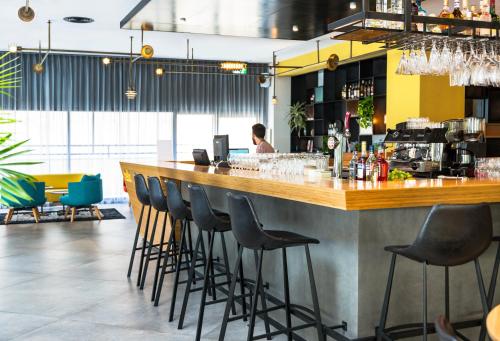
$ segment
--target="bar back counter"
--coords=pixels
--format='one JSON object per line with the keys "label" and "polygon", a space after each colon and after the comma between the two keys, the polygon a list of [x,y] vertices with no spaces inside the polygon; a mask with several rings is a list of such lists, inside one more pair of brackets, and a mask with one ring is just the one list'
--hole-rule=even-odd
{"label": "bar back counter", "polygon": [[[379,321],[391,256],[383,246],[411,244],[414,240],[432,206],[436,204],[459,204],[490,203],[493,216],[494,235],[500,234],[500,181],[484,180],[448,180],[430,179],[375,183],[296,176],[268,175],[253,171],[215,168],[175,162],[138,163],[122,162],[121,166],[136,218],[140,207],[135,194],[133,176],[139,174],[180,181],[187,199],[186,185],[190,183],[204,185],[213,207],[226,211],[226,192],[243,193],[250,197],[261,221],[268,229],[284,229],[319,239],[321,244],[310,247],[323,322],[327,326],[343,326],[344,328],[333,328],[327,332],[333,338],[342,340],[373,337]],[[387,326],[421,321],[422,271],[419,264],[400,257],[396,267]],[[482,315],[481,302],[473,263],[450,268],[451,321],[478,320]],[[292,303],[307,305],[311,301],[305,261],[302,250],[290,250],[288,257],[290,285]],[[444,314],[444,273],[441,269],[430,266],[428,273],[428,301],[429,321],[433,321],[436,316]],[[263,280],[269,284],[269,292],[282,298],[281,257],[279,253],[263,259]],[[490,281],[497,245],[493,244],[481,258],[480,262],[487,288]],[[231,265],[237,254],[235,240],[227,240]],[[313,329],[298,333],[304,340],[315,340],[317,337]],[[256,272],[249,254],[244,271],[250,275]],[[478,336],[476,328],[471,335]],[[493,305],[500,303],[497,298]]]}

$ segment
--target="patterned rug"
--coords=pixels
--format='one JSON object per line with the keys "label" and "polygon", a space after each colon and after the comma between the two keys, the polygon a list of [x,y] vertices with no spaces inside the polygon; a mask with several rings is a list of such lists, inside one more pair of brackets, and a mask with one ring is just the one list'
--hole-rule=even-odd
{"label": "patterned rug", "polygon": [[[50,208],[41,213],[41,219],[39,223],[69,222],[70,218],[69,214],[66,220],[64,217],[64,212],[61,207],[57,208]],[[26,224],[35,223],[35,221],[31,213],[32,212],[23,212],[15,212],[9,225],[14,224]],[[103,216],[103,220],[122,219],[127,219],[119,211],[113,208],[108,208],[104,209],[100,209]],[[88,211],[84,210],[77,213],[77,216],[75,217],[75,221],[89,221],[98,220],[96,216],[91,216]],[[4,220],[6,213],[0,213],[0,225],[4,225]]]}

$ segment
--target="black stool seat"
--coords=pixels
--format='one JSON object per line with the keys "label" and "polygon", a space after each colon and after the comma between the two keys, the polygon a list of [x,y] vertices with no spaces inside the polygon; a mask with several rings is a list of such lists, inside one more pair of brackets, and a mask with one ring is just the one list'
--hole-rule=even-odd
{"label": "black stool seat", "polygon": [[268,235],[268,239],[263,245],[264,249],[268,250],[272,250],[280,248],[290,247],[303,245],[308,244],[320,244],[319,240],[312,238],[307,237],[293,232],[280,230],[263,230],[264,233]]}

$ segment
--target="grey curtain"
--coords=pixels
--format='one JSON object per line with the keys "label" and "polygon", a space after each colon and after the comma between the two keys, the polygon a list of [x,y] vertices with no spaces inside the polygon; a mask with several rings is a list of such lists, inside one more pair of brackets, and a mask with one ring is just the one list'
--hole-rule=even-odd
{"label": "grey curtain", "polygon": [[39,54],[23,53],[19,55],[23,80],[20,88],[12,90],[13,97],[0,96],[0,105],[3,110],[85,111],[139,111],[197,113],[209,113],[224,116],[253,116],[264,122],[267,118],[268,90],[259,87],[255,75],[261,72],[269,72],[265,64],[249,64],[249,75],[232,75],[218,72],[218,62],[210,61],[192,61],[197,65],[186,66],[186,60],[167,60],[176,64],[167,67],[164,77],[155,76],[155,65],[138,62],[133,67],[133,79],[138,95],[135,101],[129,101],[124,94],[128,85],[128,63],[125,58],[104,67],[99,56],[50,54],[46,60],[44,73],[40,75],[34,73],[31,68],[40,58]]}

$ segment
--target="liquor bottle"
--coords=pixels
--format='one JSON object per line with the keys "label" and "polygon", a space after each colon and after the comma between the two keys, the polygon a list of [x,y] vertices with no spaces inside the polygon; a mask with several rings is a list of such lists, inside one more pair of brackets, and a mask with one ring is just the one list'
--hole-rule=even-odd
{"label": "liquor bottle", "polygon": [[[481,13],[479,19],[479,20],[489,22],[493,21],[492,20],[490,9],[489,0],[483,0],[481,4]],[[483,28],[485,29],[480,29],[480,35],[483,36],[490,36],[490,29],[487,29]]]}
{"label": "liquor bottle", "polygon": [[377,163],[377,159],[374,154],[374,147],[372,146],[370,146],[369,153],[369,155],[366,161],[366,168],[365,173],[366,181],[371,181],[372,179],[373,169],[376,167]]}
{"label": "liquor bottle", "polygon": [[357,164],[358,158],[357,151],[355,151],[354,150],[353,155],[349,163],[349,178],[350,180],[354,180],[356,179],[357,171]]}
{"label": "liquor bottle", "polygon": [[346,99],[347,97],[347,88],[345,84],[344,85],[342,88],[342,90],[341,95],[342,99]]}
{"label": "liquor bottle", "polygon": [[[499,18],[497,14],[496,15],[495,0],[490,0],[489,9],[490,14],[492,22],[498,22],[499,20]],[[496,32],[494,32],[494,35],[496,35]]]}
{"label": "liquor bottle", "polygon": [[462,14],[464,15],[464,19],[468,20],[472,20],[473,15],[471,9],[469,9],[469,1],[467,0],[463,0],[462,5]]}
{"label": "liquor bottle", "polygon": [[[447,0],[443,0],[443,7],[439,15],[440,18],[453,18],[453,15],[449,7],[449,1]],[[443,32],[447,30],[448,30],[448,25],[439,25],[439,29]]]}
{"label": "liquor bottle", "polygon": [[367,158],[366,147],[366,141],[362,141],[361,148],[361,155],[357,163],[357,169],[356,180],[360,180],[365,181],[366,179],[366,162]]}
{"label": "liquor bottle", "polygon": [[463,19],[464,17],[464,16],[460,9],[460,0],[454,0],[454,9],[452,15],[453,13],[453,18],[458,19]]}
{"label": "liquor bottle", "polygon": [[383,155],[384,154],[384,150],[382,146],[380,146],[378,151],[377,166],[378,177],[378,181],[387,181],[388,177],[389,166]]}

